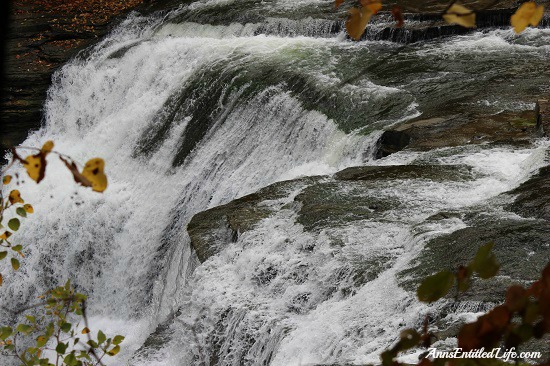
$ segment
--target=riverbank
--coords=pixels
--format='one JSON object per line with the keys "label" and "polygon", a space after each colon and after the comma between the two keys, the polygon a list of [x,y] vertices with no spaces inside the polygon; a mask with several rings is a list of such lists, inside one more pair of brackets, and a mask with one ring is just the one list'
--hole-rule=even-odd
{"label": "riverbank", "polygon": [[4,79],[5,83],[2,87],[0,105],[0,150],[22,142],[30,130],[38,128],[41,122],[43,105],[53,72],[82,50],[98,41],[110,31],[128,11],[137,10],[144,13],[171,6],[169,1],[161,0],[94,0],[87,1],[79,0],[54,0],[50,1],[30,0],[16,0],[11,3],[9,26],[5,41]]}

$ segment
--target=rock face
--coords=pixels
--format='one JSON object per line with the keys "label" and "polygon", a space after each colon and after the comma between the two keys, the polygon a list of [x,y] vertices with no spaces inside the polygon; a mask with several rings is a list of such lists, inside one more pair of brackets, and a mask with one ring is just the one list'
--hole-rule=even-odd
{"label": "rock face", "polygon": [[29,130],[40,127],[42,116],[42,108],[51,79],[52,73],[80,51],[96,42],[107,33],[120,17],[132,9],[148,12],[171,5],[169,0],[147,1],[144,5],[142,0],[68,0],[39,1],[35,0],[19,0],[11,2],[10,20],[7,35],[2,34],[5,39],[6,53],[4,75],[4,83],[0,92],[1,97],[0,104],[0,148],[3,152],[7,147],[19,144],[27,135]]}
{"label": "rock face", "polygon": [[272,214],[277,207],[266,205],[262,203],[279,199],[286,196],[293,191],[299,189],[320,179],[315,177],[311,177],[297,180],[279,182],[264,188],[255,193],[240,198],[223,205],[196,214],[188,224],[187,230],[191,239],[191,243],[200,261],[203,262],[211,256],[217,253],[226,244],[236,240],[239,234],[251,229],[256,223]]}
{"label": "rock face", "polygon": [[293,206],[297,213],[297,221],[310,231],[317,231],[327,227],[349,224],[350,222],[380,217],[390,210],[398,208],[404,204],[398,200],[366,193],[368,189],[384,181],[395,179],[406,180],[457,181],[470,180],[475,176],[468,167],[457,165],[400,165],[398,166],[368,166],[348,168],[337,173],[332,177],[311,177],[275,183],[256,192],[225,204],[196,214],[189,223],[187,229],[193,246],[201,262],[220,251],[224,246],[236,240],[239,235],[251,229],[261,220],[270,216],[279,209],[280,205],[269,203],[288,196],[293,192],[299,192],[293,199]]}
{"label": "rock face", "polygon": [[[482,213],[461,213],[462,217],[469,226],[449,234],[440,236],[428,242],[424,249],[418,256],[410,268],[401,273],[403,287],[414,291],[421,279],[444,268],[455,269],[462,264],[468,263],[474,256],[480,245],[491,241],[495,243],[493,250],[501,267],[498,277],[488,280],[478,280],[473,282],[473,288],[461,296],[463,301],[471,300],[484,302],[497,303],[502,300],[507,287],[515,283],[524,283],[539,277],[542,269],[547,263],[550,256],[550,223],[542,220],[505,219],[488,216]],[[436,222],[442,218],[437,217],[432,220]]]}
{"label": "rock face", "polygon": [[509,208],[513,211],[525,217],[530,217],[539,218],[550,222],[550,167],[541,168],[538,174],[511,192],[511,194],[517,194],[515,201]]}
{"label": "rock face", "polygon": [[406,148],[414,150],[428,150],[437,148],[475,144],[504,144],[523,145],[528,144],[533,138],[542,136],[541,124],[538,109],[519,112],[504,112],[494,115],[483,115],[470,117],[461,115],[445,118],[416,119],[405,123],[384,132],[379,141],[379,148],[376,155],[381,158]]}

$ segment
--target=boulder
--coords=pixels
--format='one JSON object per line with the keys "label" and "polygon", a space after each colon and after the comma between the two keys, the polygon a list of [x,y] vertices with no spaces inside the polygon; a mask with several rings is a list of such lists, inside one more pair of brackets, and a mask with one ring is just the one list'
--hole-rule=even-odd
{"label": "boulder", "polygon": [[511,112],[507,111],[492,115],[466,116],[451,116],[446,118],[438,117],[427,119],[415,119],[402,124],[384,132],[378,142],[377,158],[381,158],[406,148],[414,150],[428,150],[438,148],[476,144],[485,144],[528,145],[534,138],[542,136],[538,121],[538,112],[534,110],[526,110],[521,112]]}
{"label": "boulder", "polygon": [[526,182],[521,185],[510,193],[517,196],[514,202],[509,207],[509,209],[525,217],[530,217],[539,218],[550,222],[550,165],[539,170],[539,173],[534,176]]}
{"label": "boulder", "polygon": [[280,207],[269,205],[264,203],[285,197],[291,192],[301,188],[306,185],[314,183],[321,178],[315,177],[309,177],[301,179],[279,182],[266,187],[254,193],[241,197],[226,204],[203,211],[195,215],[188,224],[187,229],[193,247],[200,261],[204,262],[207,258],[217,253],[225,245],[236,240],[240,234],[249,230],[259,221],[269,216]]}

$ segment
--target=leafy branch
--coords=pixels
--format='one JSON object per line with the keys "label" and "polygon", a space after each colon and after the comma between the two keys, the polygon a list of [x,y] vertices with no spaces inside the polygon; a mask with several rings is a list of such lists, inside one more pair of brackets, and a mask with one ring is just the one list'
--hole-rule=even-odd
{"label": "leafy branch", "polygon": [[[0,326],[0,347],[5,355],[14,357],[24,366],[36,365],[53,366],[103,366],[102,358],[116,356],[120,351],[120,345],[124,338],[121,334],[109,339],[100,329],[97,333],[97,337],[92,337],[86,311],[86,295],[77,292],[68,280],[65,285],[50,290],[40,297],[43,301],[23,308],[11,313],[18,317],[25,313],[25,321],[14,326]],[[107,188],[107,178],[104,172],[104,161],[100,158],[89,159],[80,172],[76,163],[72,158],[53,149],[54,145],[53,141],[47,141],[41,148],[29,147],[12,148],[13,159],[2,172],[2,187],[0,194],[0,260],[6,259],[10,253],[12,270],[18,271],[20,264],[18,257],[24,257],[22,245],[12,243],[12,235],[20,229],[22,219],[35,212],[33,206],[24,201],[19,190],[11,189],[5,198],[4,189],[13,183],[13,176],[6,174],[16,163],[21,163],[29,177],[39,183],[45,178],[48,154],[56,155],[69,170],[77,183],[101,193]],[[11,217],[4,226],[4,217],[7,210],[15,212],[16,217]],[[35,152],[23,158],[20,154],[20,150],[30,150]],[[19,174],[15,173],[16,185],[19,184]],[[4,279],[0,273],[0,287]],[[32,346],[21,348],[21,343]],[[85,326],[80,329],[82,320]]]}
{"label": "leafy branch", "polygon": [[[533,339],[540,339],[550,333],[550,261],[542,272],[541,277],[527,288],[519,285],[514,285],[508,288],[504,302],[478,318],[475,322],[464,324],[458,332],[458,346],[462,353],[482,349],[490,349],[503,344],[507,349],[516,348]],[[470,288],[471,281],[474,274],[483,279],[487,279],[496,275],[500,267],[492,251],[494,243],[488,243],[480,248],[472,261],[467,266],[460,266],[455,273],[447,270],[441,271],[424,279],[417,290],[418,299],[423,302],[432,303],[448,295],[451,290],[456,286],[456,298]],[[429,348],[432,344],[433,335],[428,330],[428,317],[426,317],[422,334],[413,329],[406,329],[401,333],[400,340],[390,349],[381,354],[382,366],[405,366],[396,360],[400,352],[420,347]],[[462,366],[474,364],[485,365],[508,365],[504,361],[484,358],[473,359],[463,358],[428,358],[428,352],[424,352],[417,366],[441,366],[449,364]],[[539,366],[548,365],[549,360],[542,362]]]}
{"label": "leafy branch", "polygon": [[[355,0],[356,6],[351,7],[348,12],[348,17],[345,24],[348,35],[356,41],[360,40],[365,31],[368,24],[373,16],[377,14],[383,7],[381,0]],[[529,26],[537,27],[540,22],[544,14],[544,5],[537,5],[533,0],[522,4],[510,18],[510,22],[516,33],[521,33]],[[466,28],[476,28],[476,12],[462,5],[456,0],[452,0],[443,11],[440,15],[446,23],[459,25]],[[396,27],[402,27],[404,24],[404,18],[400,6],[392,6],[391,13],[396,23]],[[343,4],[345,0],[335,0],[335,9]],[[491,7],[494,3],[489,5]]]}

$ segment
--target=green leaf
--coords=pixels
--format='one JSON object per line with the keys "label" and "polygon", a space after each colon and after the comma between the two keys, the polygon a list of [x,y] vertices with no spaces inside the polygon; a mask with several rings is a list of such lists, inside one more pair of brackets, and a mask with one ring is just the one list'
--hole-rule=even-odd
{"label": "green leaf", "polygon": [[16,210],[16,212],[18,215],[26,218],[27,217],[27,213],[23,207],[18,207]]}
{"label": "green leaf", "polygon": [[40,348],[45,346],[48,340],[48,338],[42,335],[37,337],[36,342],[37,347],[39,347]]}
{"label": "green leaf", "polygon": [[0,253],[0,260],[4,259],[7,255],[8,254],[7,251],[3,251],[1,252]]}
{"label": "green leaf", "polygon": [[18,230],[20,226],[20,222],[19,219],[15,218],[12,218],[12,219],[8,221],[8,226],[11,230],[16,231]]}
{"label": "green leaf", "polygon": [[69,345],[61,342],[57,344],[56,348],[56,352],[59,354],[65,354],[66,350],[68,346]]}
{"label": "green leaf", "polygon": [[72,327],[72,325],[73,324],[69,323],[66,322],[62,324],[61,327],[60,327],[63,332],[68,333],[69,333]]}
{"label": "green leaf", "polygon": [[65,357],[63,361],[67,366],[77,366],[79,362],[76,357],[74,353],[75,352],[72,352]]}
{"label": "green leaf", "polygon": [[0,328],[0,338],[1,340],[5,340],[12,335],[13,331],[13,329],[12,328],[7,326],[8,327],[4,327]]}
{"label": "green leaf", "polygon": [[23,249],[22,245],[16,245],[15,247],[14,245],[11,249],[14,251],[19,252]]}
{"label": "green leaf", "polygon": [[98,332],[98,344],[101,344],[106,341],[106,337],[104,333],[100,330]]}
{"label": "green leaf", "polygon": [[32,326],[25,324],[19,324],[16,328],[17,331],[22,333],[25,334],[29,334],[32,330]]}
{"label": "green leaf", "polygon": [[484,245],[479,248],[474,259],[471,264],[472,269],[478,274],[480,278],[487,279],[493,277],[496,275],[500,267],[492,250],[495,243],[491,242]]}
{"label": "green leaf", "polygon": [[119,345],[125,338],[124,336],[118,335],[113,338],[113,344],[115,345]]}
{"label": "green leaf", "polygon": [[87,344],[91,347],[94,348],[98,348],[98,344],[94,341],[92,340],[88,340]]}
{"label": "green leaf", "polygon": [[446,295],[453,286],[455,282],[455,276],[449,271],[441,271],[424,279],[417,291],[417,295],[419,300],[425,302],[432,302],[436,301]]}
{"label": "green leaf", "polygon": [[17,271],[18,270],[20,266],[20,262],[15,258],[11,258],[11,264],[13,268],[13,269]]}
{"label": "green leaf", "polygon": [[35,317],[30,315],[27,315],[25,316],[26,318],[29,322],[34,324],[35,322],[36,324],[36,319]]}

